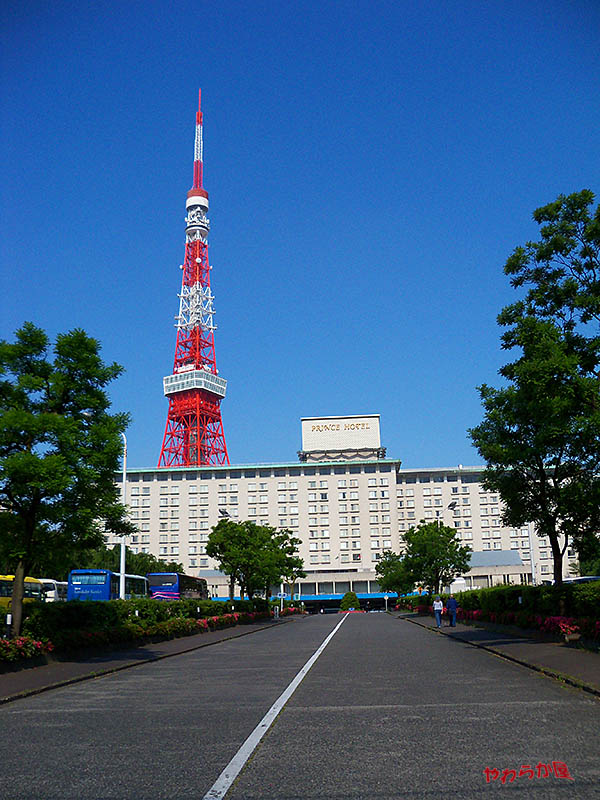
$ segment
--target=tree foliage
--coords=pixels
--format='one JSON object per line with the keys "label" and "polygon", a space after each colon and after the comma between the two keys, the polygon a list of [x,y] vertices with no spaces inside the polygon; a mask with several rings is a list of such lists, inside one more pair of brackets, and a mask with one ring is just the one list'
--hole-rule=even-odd
{"label": "tree foliage", "polygon": [[405,562],[403,556],[388,550],[383,552],[382,557],[377,563],[375,571],[380,588],[385,592],[395,592],[399,595],[411,592],[414,588],[415,582]]}
{"label": "tree foliage", "polygon": [[[173,572],[184,573],[184,568],[181,563],[173,561],[167,562],[150,553],[134,553],[130,548],[126,547],[126,573],[144,576],[149,573],[164,572]],[[72,568],[91,569],[107,569],[118,572],[120,571],[120,544],[111,548],[103,546],[94,550],[87,551],[82,555],[81,562]],[[62,579],[66,579],[65,575]]]}
{"label": "tree foliage", "polygon": [[442,586],[449,585],[454,578],[469,571],[471,548],[461,544],[454,529],[437,522],[423,523],[410,529],[403,537],[406,545],[402,559],[403,568],[414,584],[419,584],[436,593],[440,591]]}
{"label": "tree foliage", "polygon": [[15,575],[12,604],[13,614],[13,633],[19,633],[22,613],[23,579],[33,566],[43,572],[59,558],[76,557],[86,549],[102,545],[105,531],[120,534],[134,532],[126,518],[115,482],[122,447],[120,435],[128,423],[127,414],[109,414],[110,403],[105,389],[123,370],[116,364],[105,365],[100,358],[100,344],[79,329],[57,336],[50,359],[50,341],[45,333],[30,322],[17,331],[15,343],[0,342],[0,559]]}
{"label": "tree foliage", "polygon": [[223,518],[210,532],[206,549],[207,555],[217,560],[219,568],[230,577],[230,596],[233,597],[233,583],[239,584],[242,594],[251,599],[257,592],[264,592],[266,597],[270,586],[279,583],[283,580],[294,580],[304,576],[302,559],[296,554],[301,541],[286,530],[278,530],[270,526],[259,525],[250,521],[237,522]]}
{"label": "tree foliage", "polygon": [[486,415],[482,423],[468,432],[487,465],[483,485],[501,494],[505,507],[503,521],[514,528],[533,521],[540,536],[548,536],[554,559],[554,580],[562,582],[562,559],[567,548],[573,543],[582,555],[600,529],[600,258],[600,210],[590,211],[595,196],[587,190],[558,199],[533,213],[540,227],[540,240],[516,248],[504,267],[515,288],[528,288],[525,298],[503,309],[497,320],[506,329],[501,338],[504,349],[520,351],[519,357],[499,370],[508,385],[498,390],[485,385],[478,387]]}

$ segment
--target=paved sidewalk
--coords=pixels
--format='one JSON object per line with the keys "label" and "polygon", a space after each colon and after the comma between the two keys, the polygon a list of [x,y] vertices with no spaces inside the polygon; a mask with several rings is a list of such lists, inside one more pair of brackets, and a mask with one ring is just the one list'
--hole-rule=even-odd
{"label": "paved sidewalk", "polygon": [[398,619],[420,625],[442,635],[448,636],[489,651],[554,678],[563,680],[570,684],[600,696],[600,654],[573,647],[567,647],[558,642],[547,642],[497,630],[491,630],[458,623],[455,628],[443,627],[437,630],[434,617],[399,613]]}
{"label": "paved sidewalk", "polygon": [[236,638],[272,628],[291,620],[292,617],[283,620],[260,622],[250,625],[240,625],[215,631],[117,650],[105,651],[92,656],[61,656],[59,661],[52,659],[48,664],[25,668],[12,672],[0,673],[0,704],[40,692],[136,666],[142,664],[181,654],[230,639]]}

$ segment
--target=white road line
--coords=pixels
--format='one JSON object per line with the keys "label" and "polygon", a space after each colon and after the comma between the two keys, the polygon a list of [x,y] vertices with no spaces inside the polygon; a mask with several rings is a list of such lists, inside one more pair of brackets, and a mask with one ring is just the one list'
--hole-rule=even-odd
{"label": "white road line", "polygon": [[204,795],[203,800],[222,800],[249,758],[284,706],[323,651],[344,622],[348,615],[346,614],[306,663],[288,686],[272,706],[235,755],[224,769],[209,791]]}

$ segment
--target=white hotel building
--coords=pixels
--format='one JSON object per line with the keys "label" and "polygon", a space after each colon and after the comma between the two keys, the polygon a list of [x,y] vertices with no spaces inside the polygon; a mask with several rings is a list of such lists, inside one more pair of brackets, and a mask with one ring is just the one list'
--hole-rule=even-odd
{"label": "white hotel building", "polygon": [[[517,529],[504,527],[501,520],[502,507],[498,495],[484,490],[481,484],[483,467],[457,467],[422,469],[402,469],[400,460],[386,458],[380,443],[379,415],[343,417],[302,419],[302,448],[295,463],[127,470],[126,501],[139,532],[126,543],[136,552],[150,552],[162,558],[181,562],[187,573],[206,577],[212,596],[227,597],[227,578],[216,571],[216,563],[204,553],[211,528],[224,516],[288,529],[302,541],[300,552],[308,576],[299,582],[299,594],[307,600],[345,593],[348,589],[378,598],[375,567],[384,550],[401,551],[403,533],[421,521],[439,520],[455,529],[462,542],[473,549],[471,569],[464,577],[468,587],[483,587],[503,583],[526,583],[552,579],[552,556],[548,540],[538,537],[532,525]],[[571,549],[565,560],[565,575],[577,556]],[[109,537],[109,546],[121,541],[116,537]]]}

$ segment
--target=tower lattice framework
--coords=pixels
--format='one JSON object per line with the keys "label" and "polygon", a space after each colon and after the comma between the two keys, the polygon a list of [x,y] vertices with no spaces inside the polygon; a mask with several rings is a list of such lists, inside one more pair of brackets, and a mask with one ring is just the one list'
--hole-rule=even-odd
{"label": "tower lattice framework", "polygon": [[203,187],[203,133],[200,92],[196,124],[193,186],[187,194],[186,209],[186,242],[180,298],[179,314],[176,318],[177,336],[173,372],[163,379],[164,393],[169,399],[169,409],[158,467],[170,467],[229,464],[221,416],[220,404],[225,395],[227,381],[219,376],[215,359],[213,297],[210,286],[210,269],[208,255],[208,194]]}

